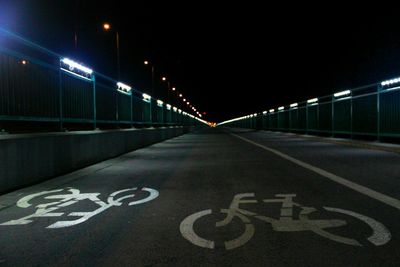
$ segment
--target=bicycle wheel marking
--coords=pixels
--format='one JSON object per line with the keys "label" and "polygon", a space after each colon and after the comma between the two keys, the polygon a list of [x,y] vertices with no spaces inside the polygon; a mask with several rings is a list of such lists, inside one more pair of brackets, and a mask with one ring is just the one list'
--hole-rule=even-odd
{"label": "bicycle wheel marking", "polygon": [[[68,227],[82,223],[112,207],[121,206],[124,200],[135,197],[135,194],[126,194],[137,190],[139,188],[134,188],[129,188],[116,191],[110,194],[106,201],[101,200],[99,197],[100,193],[80,193],[80,190],[73,188],[68,188],[68,193],[62,194],[60,192],[66,189],[58,189],[31,194],[20,199],[16,204],[19,208],[27,208],[33,205],[29,202],[34,198],[42,196],[46,200],[50,200],[50,202],[39,204],[35,206],[36,210],[35,212],[27,216],[15,220],[11,220],[0,224],[0,226],[25,225],[33,222],[34,218],[45,217],[58,217],[64,215],[66,212],[54,212],[62,208],[70,206],[83,200],[87,200],[91,201],[99,207],[93,211],[83,212],[80,211],[67,213],[67,216],[76,217],[80,217],[74,220],[58,221],[46,227],[54,229]],[[157,190],[149,188],[141,188],[140,190],[147,192],[149,195],[143,199],[142,199],[128,203],[129,206],[142,204],[149,201],[153,200],[159,196],[159,192]],[[51,195],[55,193],[59,193],[60,194]]]}
{"label": "bicycle wheel marking", "polygon": [[369,225],[373,230],[373,234],[369,237],[366,239],[376,246],[380,246],[385,244],[389,242],[391,238],[391,234],[387,228],[384,225],[377,221],[371,218],[361,214],[354,212],[337,208],[325,207],[323,208],[326,209],[326,210],[345,214],[355,217]]}
{"label": "bicycle wheel marking", "polygon": [[[320,236],[339,243],[354,246],[363,246],[358,240],[348,237],[341,236],[335,233],[329,232],[329,228],[336,228],[348,225],[346,220],[336,218],[328,219],[312,219],[307,216],[318,211],[316,208],[303,206],[293,201],[297,194],[276,194],[274,199],[264,199],[262,203],[273,204],[281,204],[280,217],[276,218],[258,214],[239,207],[242,204],[257,204],[254,193],[245,193],[235,195],[228,209],[221,209],[220,212],[225,214],[225,218],[215,223],[215,227],[220,228],[224,227],[231,223],[235,217],[239,219],[244,226],[244,232],[238,237],[224,242],[224,246],[226,250],[231,250],[244,245],[252,238],[255,232],[255,228],[252,223],[252,219],[260,220],[272,226],[271,229],[277,232],[299,232],[304,231],[317,234]],[[351,211],[338,208],[326,207],[322,208],[333,214],[338,213],[353,217],[368,225],[373,233],[365,239],[375,246],[381,246],[387,244],[391,239],[391,233],[383,224],[367,216]],[[210,249],[215,249],[215,241],[203,238],[196,233],[194,226],[196,221],[205,216],[212,214],[211,208],[190,215],[184,219],[180,225],[180,232],[185,239],[197,246]],[[301,209],[297,219],[293,215],[293,207]]]}
{"label": "bicycle wheel marking", "polygon": [[214,249],[215,245],[214,241],[204,239],[198,236],[195,232],[193,228],[193,225],[196,220],[203,216],[208,215],[212,213],[212,209],[207,209],[209,210],[204,210],[193,214],[187,217],[181,222],[180,227],[180,231],[184,238],[186,239],[193,244],[204,248]]}

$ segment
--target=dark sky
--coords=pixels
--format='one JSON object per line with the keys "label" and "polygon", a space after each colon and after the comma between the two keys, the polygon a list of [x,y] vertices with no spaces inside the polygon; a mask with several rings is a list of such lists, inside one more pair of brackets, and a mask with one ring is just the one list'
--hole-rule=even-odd
{"label": "dark sky", "polygon": [[[327,2],[320,6],[313,4],[283,2],[269,6],[267,2],[255,4],[248,1],[235,3],[227,2],[188,1],[173,5],[170,0],[161,5],[150,1],[114,1],[54,0],[0,0],[0,25],[24,36],[63,55],[78,59],[100,72],[116,77],[116,52],[113,34],[102,32],[101,25],[106,20],[119,30],[121,46],[121,79],[141,90],[148,92],[150,87],[150,72],[143,64],[143,59],[148,58],[154,63],[157,77],[165,74],[176,87],[201,111],[207,112],[206,120],[218,121],[265,110],[350,88],[400,76],[400,23],[395,9],[388,6],[381,10],[376,7],[350,8],[345,5],[339,6]],[[76,30],[78,37],[78,49],[74,48],[73,37]],[[167,89],[165,85],[156,83],[159,94]]]}

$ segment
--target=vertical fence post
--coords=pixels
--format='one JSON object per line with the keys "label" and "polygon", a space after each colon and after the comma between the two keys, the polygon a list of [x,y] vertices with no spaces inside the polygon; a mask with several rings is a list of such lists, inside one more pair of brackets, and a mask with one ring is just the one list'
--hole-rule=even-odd
{"label": "vertical fence post", "polygon": [[309,125],[309,120],[308,107],[308,103],[306,103],[306,133],[307,135],[309,133],[308,129],[309,129],[308,123]]}
{"label": "vertical fence post", "polygon": [[97,126],[97,122],[96,105],[96,78],[94,74],[93,75],[92,81],[93,83],[93,125],[95,131]]}
{"label": "vertical fence post", "polygon": [[381,134],[380,127],[381,129],[380,114],[380,99],[381,89],[381,85],[378,85],[377,88],[377,106],[376,104],[377,112],[377,140],[380,141],[381,139]]}
{"label": "vertical fence post", "polygon": [[130,99],[130,126],[132,129],[133,125],[133,93],[131,90]]}
{"label": "vertical fence post", "polygon": [[149,114],[149,118],[151,126],[153,125],[152,112],[152,98],[150,98],[149,105],[149,110],[150,110]]}
{"label": "vertical fence post", "polygon": [[334,107],[335,101],[334,95],[332,95],[331,102],[331,136],[334,137],[334,130],[335,122],[334,124],[335,118],[335,111]]}
{"label": "vertical fence post", "polygon": [[115,117],[117,129],[119,126],[119,94],[118,90],[114,90],[115,92],[115,106],[116,108],[115,113]]}
{"label": "vertical fence post", "polygon": [[351,139],[353,139],[353,135],[354,137],[353,132],[353,99],[351,96],[350,101],[350,125]]}
{"label": "vertical fence post", "polygon": [[317,109],[317,127],[319,135],[321,134],[320,124],[319,119],[320,121],[320,105],[318,102]]}
{"label": "vertical fence post", "polygon": [[63,131],[63,98],[62,81],[61,63],[61,57],[59,60],[60,64],[58,72],[59,72],[59,108],[59,130],[62,131]]}

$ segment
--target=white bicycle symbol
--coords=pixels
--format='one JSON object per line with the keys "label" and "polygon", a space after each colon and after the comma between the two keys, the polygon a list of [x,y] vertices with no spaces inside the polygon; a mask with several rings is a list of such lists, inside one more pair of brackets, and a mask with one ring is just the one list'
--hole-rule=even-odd
{"label": "white bicycle symbol", "polygon": [[[363,246],[360,242],[355,239],[342,236],[328,232],[325,229],[343,226],[347,224],[346,220],[336,219],[325,219],[315,220],[307,217],[318,210],[314,208],[302,206],[292,201],[296,194],[277,194],[275,199],[264,199],[263,203],[281,203],[280,217],[277,219],[258,214],[238,207],[241,204],[253,204],[259,202],[255,199],[243,199],[246,198],[255,198],[255,193],[244,193],[235,195],[230,205],[229,209],[221,209],[220,212],[227,215],[224,220],[216,222],[216,228],[228,225],[236,216],[245,226],[245,230],[240,236],[232,240],[224,241],[224,246],[226,250],[234,249],[243,245],[249,241],[253,236],[255,232],[255,227],[251,222],[250,218],[258,219],[271,225],[274,231],[285,232],[311,231],[321,236],[340,243],[356,246]],[[388,229],[381,223],[371,218],[352,211],[337,208],[327,207],[323,207],[325,211],[344,214],[358,219],[366,224],[372,229],[372,234],[366,239],[375,246],[380,246],[385,244],[390,241],[391,235]],[[183,237],[193,244],[204,248],[215,249],[215,242],[212,240],[208,240],[197,235],[194,229],[195,222],[205,216],[212,214],[212,210],[208,209],[193,214],[185,218],[180,225],[180,230]],[[296,220],[293,215],[293,207],[300,207],[300,212]]]}
{"label": "white bicycle symbol", "polygon": [[[88,212],[71,212],[66,216],[81,217],[75,220],[59,221],[48,226],[45,228],[60,228],[72,226],[82,223],[94,216],[112,207],[122,205],[122,201],[134,197],[136,194],[130,194],[114,199],[117,195],[128,192],[137,191],[139,188],[130,188],[117,191],[109,195],[107,202],[103,201],[99,198],[100,193],[82,193],[77,189],[72,188],[68,189],[69,193],[65,194],[54,194],[62,191],[66,189],[58,189],[49,191],[45,191],[29,195],[22,198],[17,202],[17,206],[21,208],[27,208],[31,206],[30,201],[35,198],[45,196],[44,199],[53,200],[58,200],[55,201],[37,205],[35,213],[16,220],[11,220],[1,224],[0,225],[22,225],[31,223],[33,218],[44,217],[58,217],[64,215],[64,212],[56,212],[57,210],[74,204],[83,200],[89,200],[98,205],[100,207],[95,210]],[[134,201],[128,203],[129,206],[141,204],[152,200],[158,197],[159,193],[157,190],[149,188],[141,188],[140,190],[148,193],[149,195],[142,199]]]}

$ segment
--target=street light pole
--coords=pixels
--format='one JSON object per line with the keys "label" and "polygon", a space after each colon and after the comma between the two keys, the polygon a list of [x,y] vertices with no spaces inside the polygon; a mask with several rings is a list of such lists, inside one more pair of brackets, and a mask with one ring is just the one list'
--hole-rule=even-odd
{"label": "street light pole", "polygon": [[117,60],[118,76],[118,80],[120,80],[120,47],[119,34],[117,30],[116,32],[116,39],[117,55]]}
{"label": "street light pole", "polygon": [[[120,41],[119,34],[118,30],[115,30],[116,45],[117,59],[117,72],[118,80],[120,80]],[[103,25],[103,29],[106,31],[110,31],[111,29],[111,25],[108,23],[104,23]]]}
{"label": "street light pole", "polygon": [[151,93],[154,97],[155,96],[154,91],[154,84],[155,74],[155,70],[154,65],[147,60],[144,60],[144,65],[150,65],[151,67]]}

